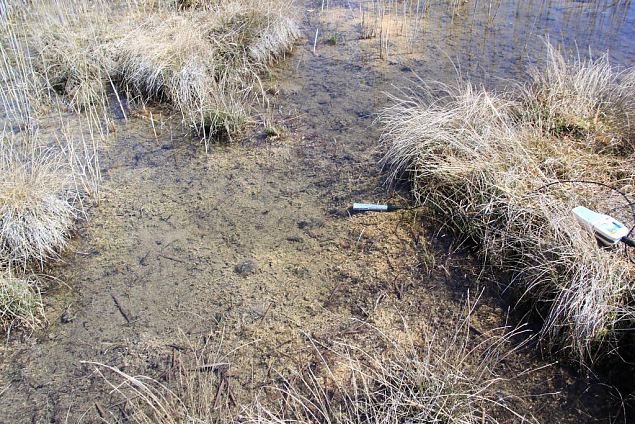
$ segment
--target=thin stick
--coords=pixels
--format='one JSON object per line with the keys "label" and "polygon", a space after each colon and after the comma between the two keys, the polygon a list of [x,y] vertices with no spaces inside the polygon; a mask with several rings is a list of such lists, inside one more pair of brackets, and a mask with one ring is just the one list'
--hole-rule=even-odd
{"label": "thin stick", "polygon": [[131,317],[128,311],[122,306],[117,297],[113,294],[111,294],[111,296],[113,300],[115,305],[121,314],[127,322],[128,323],[132,322],[131,321]]}
{"label": "thin stick", "polygon": [[316,52],[317,39],[318,39],[319,28],[316,28],[316,32],[313,47],[313,52],[316,56],[317,55]]}

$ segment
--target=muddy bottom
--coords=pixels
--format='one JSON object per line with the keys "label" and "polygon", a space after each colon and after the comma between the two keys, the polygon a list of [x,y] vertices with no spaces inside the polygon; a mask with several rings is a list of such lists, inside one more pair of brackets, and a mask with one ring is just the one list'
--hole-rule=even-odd
{"label": "muddy bottom", "polygon": [[[169,117],[155,135],[143,113],[118,125],[115,144],[105,147],[103,198],[89,213],[89,222],[79,231],[73,248],[52,271],[64,284],[53,284],[45,295],[48,327],[28,335],[12,336],[0,349],[0,421],[9,423],[99,421],[98,404],[107,409],[117,403],[94,368],[81,361],[93,361],[117,367],[128,373],[163,378],[174,353],[203,340],[216,346],[230,364],[230,383],[237,402],[249,403],[258,389],[275,381],[275,374],[302,366],[313,350],[307,338],[347,337],[361,320],[386,330],[405,322],[425,322],[443,336],[452,332],[455,319],[467,299],[496,284],[482,276],[469,252],[457,246],[423,210],[350,216],[346,211],[353,201],[405,202],[404,193],[388,192],[383,183],[374,115],[387,101],[383,91],[411,76],[401,64],[377,61],[356,38],[335,46],[321,42],[313,53],[316,20],[310,16],[304,21],[306,39],[271,78],[278,93],[273,99],[273,121],[284,129],[281,137],[271,140],[258,131],[251,132],[240,142],[230,145],[211,145],[208,152]],[[555,364],[510,382],[509,390],[519,397],[514,408],[543,422],[581,422],[606,420],[618,410],[601,383]],[[478,334],[506,323],[508,303],[489,289],[482,297],[471,322]],[[511,356],[503,373],[511,375],[548,364],[537,357],[535,347],[526,348]]]}

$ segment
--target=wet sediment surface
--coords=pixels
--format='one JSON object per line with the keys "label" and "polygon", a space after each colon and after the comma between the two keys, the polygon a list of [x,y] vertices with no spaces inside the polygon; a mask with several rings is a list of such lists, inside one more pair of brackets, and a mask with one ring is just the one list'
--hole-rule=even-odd
{"label": "wet sediment surface", "polygon": [[[115,144],[105,147],[103,200],[90,211],[90,221],[80,230],[72,253],[53,270],[65,284],[52,287],[46,295],[48,327],[32,335],[8,341],[0,350],[0,401],[2,422],[71,422],[96,420],[94,401],[107,406],[117,401],[106,392],[103,380],[81,361],[95,361],[158,378],[164,373],[174,348],[183,348],[185,341],[211,338],[228,353],[234,390],[239,400],[247,402],[260,387],[271,382],[271,369],[281,372],[302,365],[312,353],[306,337],[329,338],[355,331],[354,318],[387,329],[402,321],[424,323],[447,335],[467,296],[493,284],[482,276],[468,252],[455,248],[436,222],[416,211],[350,216],[344,211],[355,201],[405,201],[398,193],[390,193],[383,184],[380,165],[379,130],[372,120],[387,101],[386,95],[413,78],[412,70],[423,78],[448,80],[454,77],[450,59],[458,58],[466,70],[482,81],[492,76],[511,78],[521,73],[512,45],[496,48],[481,39],[485,27],[474,26],[471,40],[466,38],[468,11],[444,17],[430,13],[427,23],[445,22],[444,31],[436,32],[422,52],[409,53],[407,41],[394,36],[387,58],[381,59],[377,39],[360,40],[361,24],[355,20],[359,7],[349,4],[303,7],[305,39],[271,76],[273,121],[286,130],[274,141],[255,131],[235,145],[212,145],[208,153],[169,117],[155,135],[144,113],[118,125]],[[602,421],[616,413],[609,392],[597,381],[556,365],[509,384],[518,397],[518,408],[544,422]],[[535,13],[518,11],[514,32],[521,44],[538,45],[537,35],[555,27],[554,38],[563,33],[565,8],[538,19]],[[473,326],[484,331],[504,324],[508,303],[494,295],[485,295],[475,313]],[[610,36],[596,37],[600,49],[613,48],[632,32],[633,9],[627,1],[624,23]],[[509,374],[546,364],[529,350],[514,355],[506,366]],[[626,66],[633,56],[633,41],[611,52],[617,62]],[[583,34],[580,19],[567,18]],[[584,7],[577,2],[556,2],[567,7]],[[503,7],[496,20],[511,12]],[[521,31],[524,22],[534,35]],[[560,394],[537,398],[546,391]],[[576,38],[567,33],[568,46]],[[540,22],[530,28],[529,19]]]}

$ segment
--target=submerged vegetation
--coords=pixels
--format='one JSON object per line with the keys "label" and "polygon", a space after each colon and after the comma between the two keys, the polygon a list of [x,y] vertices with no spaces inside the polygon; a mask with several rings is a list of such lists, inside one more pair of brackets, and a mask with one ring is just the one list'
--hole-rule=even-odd
{"label": "submerged vegetation", "polygon": [[635,268],[623,246],[608,248],[599,246],[595,238],[577,223],[570,210],[578,204],[616,217],[633,226],[632,207],[615,190],[630,192],[635,170],[631,162],[635,89],[632,82],[633,70],[615,71],[605,58],[568,61],[552,47],[548,45],[548,57],[543,65],[532,70],[532,79],[527,85],[510,87],[509,92],[493,93],[460,80],[454,85],[424,84],[394,99],[394,104],[383,112],[381,119],[384,126],[383,142],[388,148],[384,161],[391,170],[390,178],[393,182],[405,174],[412,182],[415,199],[430,206],[456,234],[476,242],[483,258],[498,270],[511,273],[511,282],[507,288],[534,305],[544,319],[541,336],[553,348],[568,348],[573,356],[582,361],[593,360],[616,345],[625,328],[631,328],[635,314],[632,282],[635,276]]}
{"label": "submerged vegetation", "polygon": [[[87,203],[98,201],[100,180],[99,149],[112,126],[108,105],[114,100],[125,113],[125,106],[153,102],[166,103],[182,115],[184,124],[192,127],[206,142],[211,138],[230,138],[247,125],[254,105],[267,101],[260,77],[271,63],[285,54],[300,35],[287,2],[242,0],[181,2],[148,0],[139,2],[71,0],[59,1],[39,1],[0,3],[2,12],[0,49],[2,57],[0,97],[3,107],[0,152],[0,269],[19,276],[42,270],[46,261],[59,255],[67,243],[77,219],[84,217]],[[39,321],[33,317],[42,311],[39,296],[31,296],[29,302],[9,299],[36,290],[31,278],[19,279],[10,278],[3,292],[3,303],[22,306],[9,308],[0,318],[0,325],[6,328],[29,321],[31,327]]]}

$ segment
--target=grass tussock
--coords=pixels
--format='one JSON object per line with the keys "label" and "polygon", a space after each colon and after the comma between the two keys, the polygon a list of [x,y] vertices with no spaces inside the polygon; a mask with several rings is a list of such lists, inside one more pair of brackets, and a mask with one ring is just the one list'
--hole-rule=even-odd
{"label": "grass tussock", "polygon": [[[114,367],[98,363],[87,362],[86,364],[94,366],[96,371],[109,385],[113,394],[123,399],[124,406],[119,412],[99,410],[97,412],[103,422],[113,423],[122,421],[140,424],[178,424],[188,422],[215,422],[210,420],[200,419],[191,415],[188,411],[186,405],[176,392],[160,381],[141,375],[130,375]],[[205,391],[210,396],[207,405],[211,406],[212,393]],[[217,419],[217,413],[210,416]]]}
{"label": "grass tussock", "polygon": [[40,292],[35,280],[26,278],[18,278],[13,276],[8,272],[3,272],[0,275],[0,327],[8,333],[15,327],[20,327],[29,329],[33,329],[39,326],[43,319],[43,307]]}
{"label": "grass tussock", "polygon": [[32,266],[42,269],[45,261],[57,256],[67,242],[69,233],[77,218],[82,215],[84,204],[91,195],[95,201],[98,195],[100,178],[98,152],[98,143],[107,135],[95,109],[82,116],[68,115],[61,104],[43,94],[40,80],[30,64],[28,56],[18,43],[0,49],[3,57],[7,58],[0,70],[5,82],[0,88],[3,110],[2,120],[3,128],[0,138],[0,268],[11,268],[17,271],[26,271]]}
{"label": "grass tussock", "polygon": [[270,2],[243,1],[211,2],[179,12],[166,11],[151,17],[121,41],[117,77],[147,96],[166,100],[182,113],[185,121],[205,136],[230,136],[239,131],[248,121],[252,105],[266,98],[259,77],[270,63],[288,51],[299,36],[299,31],[294,21],[283,14],[286,7]]}
{"label": "grass tussock", "polygon": [[26,42],[31,56],[30,61],[35,71],[44,81],[46,89],[58,94],[65,95],[70,105],[76,110],[85,110],[93,105],[102,103],[107,94],[108,87],[105,83],[114,66],[113,59],[116,53],[114,42],[117,37],[114,25],[108,15],[105,2],[98,1],[91,7],[85,3],[69,1],[55,2],[40,0],[28,8],[28,13],[16,14],[15,22],[17,35]]}
{"label": "grass tussock", "polygon": [[242,0],[180,2],[147,1],[134,3],[102,0],[95,3],[84,0],[67,0],[62,3],[40,0],[41,7],[36,16],[25,16],[27,37],[33,47],[35,67],[47,80],[50,88],[70,99],[71,104],[80,108],[103,100],[108,92],[115,88],[148,101],[166,102],[183,114],[184,121],[205,136],[225,135],[230,137],[248,122],[252,107],[266,98],[259,78],[270,64],[289,51],[300,34],[288,4],[281,0],[256,1]]}
{"label": "grass tussock", "polygon": [[[96,374],[106,382],[111,394],[116,401],[112,409],[105,405],[95,411],[102,422],[128,422],[140,424],[212,423],[235,422],[234,418],[237,414],[237,405],[231,387],[235,382],[230,379],[231,365],[228,357],[221,353],[222,346],[202,345],[187,343],[186,353],[173,352],[171,367],[158,379],[142,375],[130,375],[114,367],[99,363],[83,362],[94,369]],[[86,414],[86,418],[90,419],[91,414]]]}
{"label": "grass tussock", "polygon": [[2,303],[0,317],[0,327],[7,330],[19,327],[31,329],[43,323],[42,304],[35,275],[43,270],[46,261],[57,257],[64,250],[77,219],[83,217],[86,204],[98,200],[100,179],[98,146],[107,134],[107,127],[97,106],[87,107],[81,115],[69,114],[65,105],[47,89],[46,77],[37,70],[20,26],[16,26],[17,4],[10,4],[5,10],[0,25],[0,80],[0,125],[2,129],[0,135],[0,270],[2,282]]}
{"label": "grass tussock", "polygon": [[[408,175],[413,184],[413,191],[419,202],[429,204],[457,234],[475,241],[483,258],[498,270],[512,274],[510,289],[534,304],[544,319],[542,338],[549,346],[568,349],[580,360],[591,360],[615,344],[623,327],[631,327],[634,316],[632,283],[635,267],[621,248],[605,249],[575,221],[570,209],[579,205],[617,217],[632,226],[631,207],[619,195],[599,183],[629,191],[634,176],[632,165],[621,149],[597,149],[601,135],[614,134],[612,145],[623,144],[631,136],[629,124],[618,120],[629,112],[618,109],[635,95],[629,82],[620,83],[628,73],[613,73],[604,60],[567,63],[550,47],[547,65],[541,70],[534,70],[532,83],[507,94],[495,94],[460,80],[456,85],[423,85],[394,99],[394,104],[383,112],[381,119],[384,129],[382,140],[388,149],[383,163],[391,169],[390,181]],[[553,122],[565,120],[569,122],[586,122],[583,136],[554,130]],[[608,98],[622,99],[622,103],[606,103]],[[602,99],[588,98],[589,91]]]}
{"label": "grass tussock", "polygon": [[512,398],[503,394],[502,384],[506,379],[497,374],[498,365],[510,352],[506,347],[509,334],[503,331],[486,335],[478,342],[470,339],[467,321],[460,320],[455,334],[445,337],[424,331],[423,342],[416,342],[412,331],[386,333],[372,327],[373,347],[369,349],[348,342],[336,341],[329,347],[316,347],[319,353],[317,363],[284,380],[282,384],[274,388],[280,395],[277,404],[266,406],[260,401],[255,402],[247,422],[260,423],[363,423],[370,422],[393,423],[397,422],[418,423],[490,423],[515,421],[532,422],[531,418],[524,418],[514,411]]}
{"label": "grass tussock", "polygon": [[0,158],[0,257],[11,265],[25,268],[30,261],[36,261],[42,264],[50,258],[55,257],[60,249],[66,244],[68,233],[76,218],[72,174],[67,168],[65,159],[53,153],[39,153],[39,157],[26,159],[23,155],[33,153],[3,152]]}
{"label": "grass tussock", "polygon": [[620,71],[613,69],[606,54],[596,59],[579,56],[569,61],[552,44],[547,44],[546,62],[540,67],[533,67],[530,71],[531,82],[527,87],[525,95],[526,110],[531,114],[532,121],[558,136],[566,136],[584,140],[596,150],[627,154],[632,152],[635,146],[635,69],[629,69]]}

